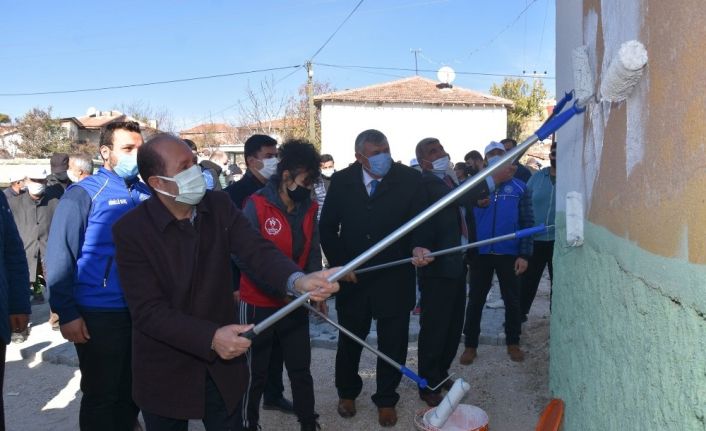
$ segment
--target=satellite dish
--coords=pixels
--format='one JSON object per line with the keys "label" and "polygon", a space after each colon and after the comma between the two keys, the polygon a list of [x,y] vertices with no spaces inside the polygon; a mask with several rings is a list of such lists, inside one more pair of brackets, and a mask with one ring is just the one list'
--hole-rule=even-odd
{"label": "satellite dish", "polygon": [[455,80],[456,74],[452,68],[448,66],[444,66],[439,69],[437,73],[437,77],[440,82],[444,84],[449,85]]}
{"label": "satellite dish", "polygon": [[94,116],[97,112],[97,108],[93,107],[89,107],[86,112],[86,116]]}

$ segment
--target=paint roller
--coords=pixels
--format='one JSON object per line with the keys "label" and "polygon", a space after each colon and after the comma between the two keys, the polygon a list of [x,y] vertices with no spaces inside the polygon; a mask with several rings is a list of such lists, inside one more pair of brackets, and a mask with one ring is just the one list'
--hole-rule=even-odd
{"label": "paint roller", "polygon": [[[576,95],[581,97],[569,108],[553,116],[547,121],[531,136],[500,158],[500,160],[467,180],[439,200],[328,277],[328,282],[336,282],[350,272],[355,270],[383,250],[404,236],[477,185],[487,177],[494,174],[519,157],[533,144],[548,137],[563,126],[575,115],[581,114],[589,103],[594,100],[595,88],[588,58],[588,49],[580,46],[573,54],[574,81],[578,89],[567,93],[556,106],[562,109]],[[647,62],[647,54],[643,45],[638,41],[628,41],[621,46],[617,58],[612,61],[606,72],[601,85],[601,98],[606,101],[618,102],[627,98],[641,77]],[[248,331],[240,335],[251,339],[309,300],[310,294],[306,292]]]}
{"label": "paint roller", "polygon": [[[504,241],[525,238],[540,233],[545,232],[554,227],[553,225],[546,226],[543,224],[524,229],[511,233],[479,241],[429,253],[424,257],[434,257],[461,252],[472,248],[476,248]],[[414,258],[407,258],[363,268],[355,271],[356,275],[374,271],[412,262]]]}
{"label": "paint roller", "polygon": [[308,303],[304,303],[304,306],[312,312],[320,317],[336,328],[341,332],[372,353],[396,369],[402,374],[415,382],[420,389],[428,389],[434,391],[438,389],[448,380],[454,375],[452,374],[447,377],[434,387],[429,387],[427,380],[421,377],[405,366],[395,361],[391,358],[366,342],[338,323],[334,321],[326,315]]}

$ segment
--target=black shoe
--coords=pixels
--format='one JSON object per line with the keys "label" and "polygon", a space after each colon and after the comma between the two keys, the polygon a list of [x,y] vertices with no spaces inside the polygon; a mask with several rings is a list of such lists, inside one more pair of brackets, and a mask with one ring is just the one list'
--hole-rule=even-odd
{"label": "black shoe", "polygon": [[315,421],[302,422],[300,425],[300,430],[303,431],[317,431],[321,429],[321,426],[314,420]]}
{"label": "black shoe", "polygon": [[292,402],[283,397],[282,397],[277,400],[273,401],[263,401],[263,410],[277,410],[287,414],[294,414],[294,411]]}

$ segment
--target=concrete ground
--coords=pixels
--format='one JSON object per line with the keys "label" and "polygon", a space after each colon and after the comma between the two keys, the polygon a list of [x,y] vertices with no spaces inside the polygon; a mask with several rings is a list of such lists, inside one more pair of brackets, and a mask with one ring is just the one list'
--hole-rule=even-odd
{"label": "concrete ground", "polygon": [[[502,329],[504,309],[484,309],[481,344],[478,358],[472,365],[465,367],[455,362],[451,371],[471,383],[471,391],[462,402],[480,407],[485,410],[490,418],[490,428],[494,431],[521,431],[534,429],[539,414],[550,398],[548,387],[549,289],[546,273],[527,322],[523,325],[522,346],[527,353],[526,361],[519,363],[510,362],[505,350]],[[48,305],[33,306],[32,334],[25,343],[8,345],[5,374],[4,393],[7,430],[31,430],[72,431],[78,429],[78,414],[81,394],[79,386],[80,376],[74,348],[46,323]],[[345,420],[336,414],[337,395],[333,382],[333,365],[335,358],[335,331],[322,324],[312,324],[313,349],[312,354],[312,370],[316,392],[316,403],[322,429],[327,430],[346,429],[367,431],[381,429],[377,422],[377,410],[370,400],[375,384],[375,357],[365,350],[361,362],[360,373],[364,381],[364,389],[357,402],[358,415]],[[415,385],[404,378],[399,390],[401,399],[397,407],[399,419],[396,429],[413,430],[414,414],[426,406],[418,397]],[[261,424],[264,430],[297,430],[296,417],[272,411],[261,411]],[[416,371],[417,351],[418,318],[413,318],[410,330],[410,342],[407,366]],[[193,420],[191,430],[203,430],[202,423]],[[490,300],[498,299],[497,287],[494,287]],[[375,343],[375,333],[368,340]],[[459,355],[463,348],[462,343],[459,347]]]}

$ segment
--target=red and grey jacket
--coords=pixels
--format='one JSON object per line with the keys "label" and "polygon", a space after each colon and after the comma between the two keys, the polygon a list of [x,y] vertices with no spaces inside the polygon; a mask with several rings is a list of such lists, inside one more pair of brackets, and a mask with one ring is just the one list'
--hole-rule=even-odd
{"label": "red and grey jacket", "polygon": [[[254,205],[256,211],[260,234],[275,244],[285,255],[293,260],[292,228],[289,224],[286,214],[264,196],[256,193],[249,198]],[[258,288],[256,283],[242,272],[240,283],[240,299],[248,304],[261,307],[280,307],[286,304],[282,299],[268,295]],[[305,269],[311,250],[312,240],[318,205],[313,201],[305,215],[301,226],[304,236],[304,248],[295,261],[300,268]]]}

